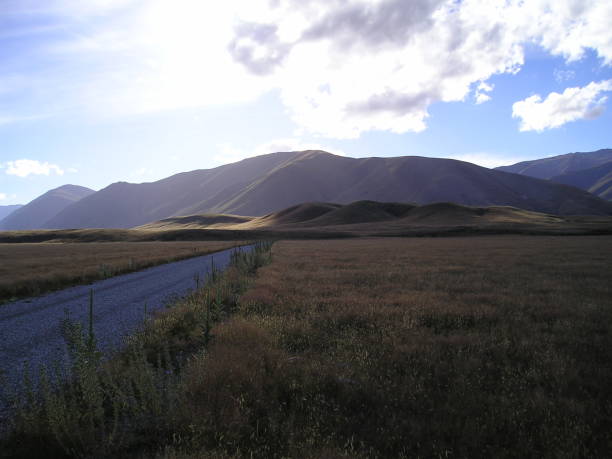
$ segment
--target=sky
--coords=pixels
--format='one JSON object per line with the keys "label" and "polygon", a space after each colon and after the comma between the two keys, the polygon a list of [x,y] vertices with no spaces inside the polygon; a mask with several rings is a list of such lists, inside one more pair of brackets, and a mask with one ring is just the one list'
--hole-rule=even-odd
{"label": "sky", "polygon": [[608,99],[612,91],[612,0],[229,0],[222,2],[195,0],[0,0],[0,205],[24,204],[48,190],[69,183],[100,189],[116,181],[143,182],[156,180],[179,172],[213,167],[270,152],[318,149],[352,157],[413,155],[459,159],[490,167],[566,153],[612,147],[612,117]]}

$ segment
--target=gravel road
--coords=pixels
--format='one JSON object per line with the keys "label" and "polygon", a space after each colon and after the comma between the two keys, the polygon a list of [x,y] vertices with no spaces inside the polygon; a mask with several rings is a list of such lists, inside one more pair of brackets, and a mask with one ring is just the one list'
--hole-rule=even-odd
{"label": "gravel road", "polygon": [[232,249],[221,252],[162,265],[136,272],[118,276],[83,286],[77,286],[43,296],[0,305],[0,421],[6,410],[5,401],[7,394],[21,383],[24,363],[29,362],[30,368],[35,369],[44,364],[48,365],[57,360],[66,361],[67,357],[66,346],[60,331],[60,324],[67,309],[72,320],[81,322],[87,331],[90,289],[94,290],[94,333],[100,350],[106,352],[119,348],[126,336],[134,332],[143,324],[145,305],[148,312],[165,307],[168,303],[194,289],[196,272],[203,281],[211,267],[212,259],[216,268],[222,269],[228,266]]}

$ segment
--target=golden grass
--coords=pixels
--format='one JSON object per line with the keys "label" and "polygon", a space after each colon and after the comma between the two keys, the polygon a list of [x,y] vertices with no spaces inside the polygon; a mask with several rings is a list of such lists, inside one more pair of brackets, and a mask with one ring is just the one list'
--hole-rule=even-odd
{"label": "golden grass", "polygon": [[16,297],[35,295],[69,285],[85,283],[115,275],[167,262],[210,253],[233,247],[242,243],[234,241],[210,241],[206,242],[114,242],[92,243],[46,243],[0,244],[0,302]]}

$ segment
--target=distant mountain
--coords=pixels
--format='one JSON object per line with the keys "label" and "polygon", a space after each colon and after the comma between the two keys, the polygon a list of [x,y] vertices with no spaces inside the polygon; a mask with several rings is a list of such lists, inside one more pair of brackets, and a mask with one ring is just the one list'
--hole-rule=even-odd
{"label": "distant mountain", "polygon": [[13,212],[23,206],[21,205],[7,205],[3,206],[0,206],[0,221],[9,215]]}
{"label": "distant mountain", "polygon": [[608,162],[612,161],[612,149],[602,149],[594,152],[580,152],[561,155],[529,161],[520,162],[509,166],[503,166],[496,168],[496,170],[515,173],[532,177],[544,179],[549,179],[564,174],[592,168],[596,167]]}
{"label": "distant mountain", "polygon": [[48,220],[67,207],[85,197],[91,195],[95,191],[85,187],[73,185],[65,185],[49,191],[40,196],[24,206],[16,210],[6,217],[0,223],[0,230],[19,230],[47,228],[46,224]]}
{"label": "distant mountain", "polygon": [[180,173],[153,183],[134,184],[123,182],[114,183],[64,210],[48,222],[49,226],[57,229],[66,228],[127,228],[172,216],[193,214],[202,212],[190,209],[207,209],[211,212],[230,213],[230,205],[226,205],[236,194],[253,185],[263,177],[297,157],[300,152],[264,155],[211,169]]}
{"label": "distant mountain", "polygon": [[612,160],[599,166],[588,169],[565,173],[551,178],[552,181],[569,185],[586,190],[606,200],[612,200]]}
{"label": "distant mountain", "polygon": [[59,229],[66,228],[128,228],[174,216],[202,214],[228,214],[260,216],[304,202],[332,202],[343,204],[361,200],[388,202],[412,202],[416,204],[447,202],[477,206],[503,205],[556,214],[583,214],[612,215],[612,205],[582,190],[528,177],[485,168],[461,161],[410,156],[387,158],[352,158],[333,155],[322,151],[305,151],[268,154],[211,169],[181,173],[156,182],[140,184],[116,183],[69,206],[47,222],[46,227]]}

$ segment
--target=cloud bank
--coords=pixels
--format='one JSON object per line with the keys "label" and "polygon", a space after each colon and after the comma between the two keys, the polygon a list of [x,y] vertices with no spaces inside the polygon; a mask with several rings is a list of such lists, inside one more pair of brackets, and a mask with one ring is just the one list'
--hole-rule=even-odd
{"label": "cloud bank", "polygon": [[21,160],[9,161],[5,165],[7,175],[12,175],[24,178],[30,175],[43,175],[48,176],[52,174],[63,175],[64,171],[59,166],[45,162],[41,162],[36,160],[20,159]]}
{"label": "cloud bank", "polygon": [[[9,2],[0,12],[4,19],[4,40],[18,36],[23,47],[19,59],[3,59],[4,72],[0,73],[0,121],[26,116],[73,113],[115,117],[221,104],[251,102],[264,93],[276,89],[294,122],[305,132],[336,138],[355,138],[367,131],[418,132],[426,129],[430,106],[436,102],[471,101],[480,104],[495,97],[495,90],[488,81],[493,75],[519,72],[524,62],[524,45],[533,43],[571,63],[582,58],[588,48],[595,51],[603,65],[612,65],[612,2],[593,0],[354,0],[350,2],[335,0],[252,0],[210,3],[199,0],[184,0],[178,3],[161,0],[98,0],[87,2],[67,0]],[[2,103],[2,93],[31,99],[19,107],[32,113],[11,113],[11,106]],[[47,27],[26,27],[14,19],[26,16]]]}

